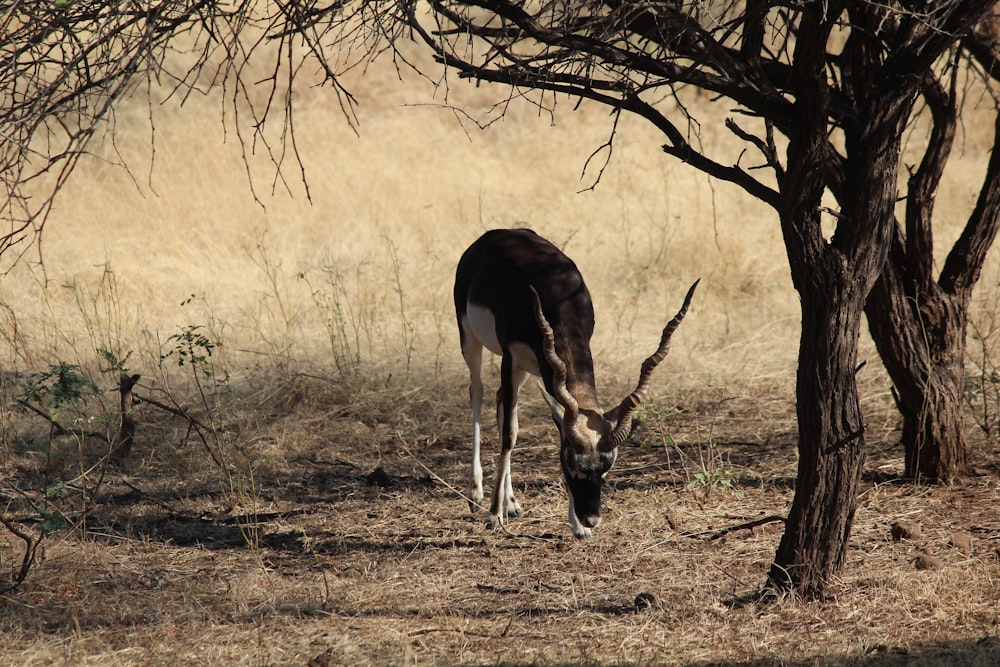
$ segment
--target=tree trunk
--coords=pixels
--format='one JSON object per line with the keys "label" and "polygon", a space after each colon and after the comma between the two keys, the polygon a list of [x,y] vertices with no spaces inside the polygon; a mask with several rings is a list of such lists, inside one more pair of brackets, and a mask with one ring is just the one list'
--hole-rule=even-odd
{"label": "tree trunk", "polygon": [[[797,370],[796,405],[799,430],[799,460],[795,496],[768,578],[768,588],[777,592],[796,592],[810,597],[821,594],[844,563],[864,461],[864,425],[856,382],[858,342],[865,303],[883,268],[892,238],[901,139],[912,104],[908,79],[875,80],[877,48],[872,48],[870,32],[853,30],[844,50],[846,83],[856,96],[860,113],[844,126],[845,157],[842,182],[830,183],[830,151],[827,118],[831,102],[824,62],[826,38],[832,26],[826,14],[805,12],[795,50],[793,76],[796,99],[797,132],[788,138],[787,169],[780,185],[780,220],[793,283],[801,298],[802,325]],[[828,238],[823,231],[823,194],[833,188],[842,195],[834,234]]]}
{"label": "tree trunk", "polygon": [[[1000,114],[994,121],[994,145],[978,200],[964,229],[947,256],[938,278],[934,278],[932,219],[934,197],[951,148],[957,116],[955,79],[950,92],[924,81],[923,95],[933,113],[934,125],[923,161],[910,179],[904,231],[895,225],[888,261],[866,304],[870,331],[895,387],[897,401],[903,420],[902,442],[905,453],[905,475],[914,479],[946,482],[965,474],[969,456],[963,425],[964,363],[969,303],[987,255],[1000,229]],[[982,63],[992,66],[993,54],[979,54]]]}
{"label": "tree trunk", "polygon": [[956,80],[954,76],[947,88],[934,78],[924,77],[920,92],[931,112],[933,125],[921,163],[910,174],[903,225],[892,222],[894,232],[886,265],[865,306],[870,330],[883,363],[893,382],[896,401],[903,420],[902,442],[905,453],[905,475],[914,480],[948,481],[965,473],[968,452],[963,429],[964,355],[970,291],[964,285],[976,267],[973,256],[949,263],[963,280],[949,280],[949,290],[934,278],[933,212],[936,193],[953,146],[958,117]]}
{"label": "tree trunk", "polygon": [[968,297],[946,293],[933,283],[922,293],[916,294],[913,286],[904,284],[901,245],[894,242],[890,258],[866,305],[869,327],[880,356],[895,388],[894,394],[903,420],[902,443],[905,454],[905,476],[917,480],[948,482],[964,474],[967,466],[968,451],[963,424],[964,363],[968,314]]}
{"label": "tree trunk", "polygon": [[802,297],[802,324],[796,394],[799,435],[799,465],[794,499],[769,577],[769,586],[780,591],[795,591],[807,596],[816,596],[843,565],[854,515],[856,497],[864,461],[864,430],[855,377],[857,348],[865,295],[842,276],[830,276],[834,281],[813,291],[799,290]]}

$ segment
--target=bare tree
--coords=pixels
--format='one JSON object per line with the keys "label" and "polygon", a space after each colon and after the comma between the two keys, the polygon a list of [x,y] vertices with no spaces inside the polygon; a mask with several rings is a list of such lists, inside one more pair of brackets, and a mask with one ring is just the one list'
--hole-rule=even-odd
{"label": "bare tree", "polygon": [[[1000,169],[995,151],[983,177],[982,194],[963,234],[935,281],[930,240],[933,198],[950,151],[963,75],[993,76],[996,50],[980,27],[994,0],[948,0],[891,3],[841,0],[432,0],[291,0],[226,3],[164,1],[160,3],[57,1],[5,4],[0,128],[5,139],[0,174],[8,190],[9,233],[0,234],[0,255],[23,247],[41,228],[52,199],[28,200],[24,186],[51,177],[47,193],[56,192],[114,102],[143,81],[172,80],[180,95],[194,89],[211,62],[219,68],[213,76],[237,99],[246,93],[243,68],[257,52],[275,58],[269,100],[255,115],[257,128],[276,110],[283,120],[273,157],[280,170],[286,141],[294,148],[290,84],[306,58],[313,59],[336,87],[333,63],[348,54],[370,55],[387,48],[405,66],[401,44],[412,39],[432,52],[448,72],[503,87],[549,109],[560,96],[589,100],[645,119],[664,135],[663,151],[718,179],[730,181],[776,210],[802,312],[796,395],[800,459],[795,496],[767,583],[775,590],[819,594],[843,565],[863,465],[865,427],[855,379],[862,315],[867,301],[870,326],[895,383],[904,417],[909,472],[943,479],[960,473],[965,462],[958,396],[968,298],[997,229]],[[934,128],[922,162],[909,179],[904,220],[896,222],[900,153],[906,129],[920,108],[931,110]],[[733,110],[723,129],[698,122],[696,107],[684,104],[691,92],[704,91]],[[698,140],[697,130],[729,133],[742,150],[734,155],[708,153]],[[171,71],[165,58],[170,46],[183,44],[197,55],[187,70]],[[942,464],[923,457],[937,450]]]}
{"label": "bare tree", "polygon": [[[970,300],[988,252],[1000,228],[1000,153],[995,148],[986,169],[977,203],[970,212],[965,227],[946,258],[938,276],[934,277],[933,218],[935,195],[952,150],[962,100],[958,67],[953,65],[949,69],[924,76],[919,93],[931,116],[932,130],[922,161],[909,175],[903,222],[895,224],[887,263],[865,306],[870,329],[884,364],[895,384],[895,396],[903,418],[902,441],[905,453],[905,475],[916,480],[949,481],[965,472],[969,453],[963,426],[962,400],[965,389],[965,351]],[[972,33],[951,48],[948,55],[955,60],[965,53],[975,74],[988,81],[1000,77],[993,26],[997,15],[991,15]],[[995,117],[993,146],[1000,146],[1000,113]]]}

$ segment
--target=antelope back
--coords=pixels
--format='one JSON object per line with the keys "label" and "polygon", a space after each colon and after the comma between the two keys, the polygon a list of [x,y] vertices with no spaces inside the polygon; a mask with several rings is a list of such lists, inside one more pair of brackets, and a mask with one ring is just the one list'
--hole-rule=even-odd
{"label": "antelope back", "polygon": [[536,303],[540,305],[552,330],[554,350],[566,368],[569,388],[583,404],[598,409],[590,344],[594,329],[594,314],[592,300],[583,278],[574,262],[550,242],[529,229],[489,230],[466,250],[458,264],[454,295],[457,315],[460,322],[470,307],[483,308],[491,314],[495,328],[496,343],[500,349],[491,351],[502,354],[518,343],[528,346],[538,362],[538,370],[547,391],[554,396],[553,370],[543,349],[546,339],[539,327],[535,312]]}

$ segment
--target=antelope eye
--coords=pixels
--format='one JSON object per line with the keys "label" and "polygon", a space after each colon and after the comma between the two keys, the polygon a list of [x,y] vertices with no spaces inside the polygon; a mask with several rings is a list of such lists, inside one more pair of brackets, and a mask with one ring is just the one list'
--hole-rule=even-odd
{"label": "antelope eye", "polygon": [[563,460],[568,470],[575,473],[579,470],[576,454],[571,448],[568,447],[563,449]]}
{"label": "antelope eye", "polygon": [[616,449],[608,453],[601,454],[602,469],[605,474],[613,467],[617,459],[618,454],[618,450]]}

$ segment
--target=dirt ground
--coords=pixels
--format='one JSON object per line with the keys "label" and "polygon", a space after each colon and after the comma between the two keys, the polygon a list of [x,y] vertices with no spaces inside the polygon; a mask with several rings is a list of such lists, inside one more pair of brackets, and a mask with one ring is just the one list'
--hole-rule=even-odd
{"label": "dirt ground", "polygon": [[[0,663],[24,665],[646,664],[705,665],[990,665],[1000,663],[1000,462],[993,451],[977,448],[972,475],[953,487],[917,486],[898,480],[903,455],[893,445],[892,413],[871,410],[868,462],[846,565],[824,600],[756,602],[783,527],[780,519],[791,503],[796,465],[794,413],[785,397],[678,396],[678,408],[651,406],[608,479],[604,522],[591,540],[575,540],[569,529],[553,430],[539,399],[522,407],[522,437],[514,459],[514,485],[527,516],[509,520],[506,533],[493,534],[463,498],[469,452],[464,391],[403,385],[360,390],[302,376],[285,381],[280,391],[244,397],[242,422],[230,424],[234,441],[221,468],[179,418],[140,402],[137,445],[123,466],[73,480],[74,457],[99,461],[100,446],[56,442],[68,454],[61,468],[31,452],[25,441],[7,453],[2,470],[6,512],[30,535],[39,535],[43,524],[33,506],[54,507],[37,491],[63,479],[65,522],[44,536],[26,582],[0,599]],[[21,543],[7,533],[0,544],[5,574],[20,566]],[[494,433],[487,431],[484,465],[488,485],[492,479]],[[915,525],[919,533],[894,542],[891,526],[902,521]]]}

